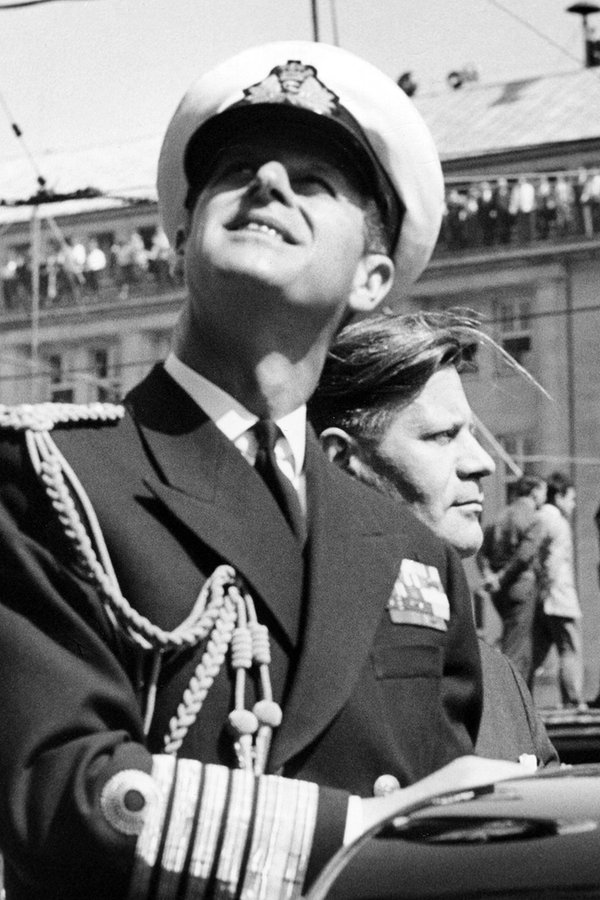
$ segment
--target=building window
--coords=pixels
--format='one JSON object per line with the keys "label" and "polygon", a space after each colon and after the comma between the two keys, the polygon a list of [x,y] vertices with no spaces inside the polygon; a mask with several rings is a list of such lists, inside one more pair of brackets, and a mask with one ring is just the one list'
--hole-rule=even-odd
{"label": "building window", "polygon": [[70,403],[74,401],[74,388],[72,383],[69,379],[65,377],[65,367],[63,355],[54,352],[47,357],[46,362],[48,370],[50,385],[49,395],[52,402],[59,402]]}
{"label": "building window", "polygon": [[[495,305],[494,316],[498,338],[498,342],[503,348],[508,353],[522,365],[527,368],[532,344],[531,335],[531,305],[529,299],[502,299],[497,301]],[[510,368],[502,364],[499,368],[499,373],[510,373]]]}
{"label": "building window", "polygon": [[51,354],[48,359],[48,363],[50,375],[50,380],[51,384],[55,384],[60,383],[63,379],[63,363],[62,356],[58,354]]}
{"label": "building window", "polygon": [[106,378],[108,375],[109,366],[108,361],[108,353],[107,349],[104,348],[100,349],[93,350],[93,357],[94,373],[97,378]]}
{"label": "building window", "polygon": [[74,400],[74,392],[73,388],[59,388],[51,390],[51,402],[72,403]]}
{"label": "building window", "polygon": [[117,402],[120,394],[120,384],[117,372],[116,356],[114,347],[94,347],[89,351],[92,386],[94,394],[94,399],[100,402]]}

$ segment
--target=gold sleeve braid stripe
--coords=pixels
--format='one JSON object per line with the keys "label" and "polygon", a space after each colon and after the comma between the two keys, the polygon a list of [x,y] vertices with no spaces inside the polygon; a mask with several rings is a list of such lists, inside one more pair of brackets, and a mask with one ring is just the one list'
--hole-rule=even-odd
{"label": "gold sleeve braid stripe", "polygon": [[146,900],[151,895],[166,900],[178,898],[210,898],[250,900],[259,896],[264,900],[293,900],[300,897],[312,844],[318,805],[318,787],[312,783],[269,775],[256,776],[250,772],[158,754],[153,759],[152,790],[139,790],[144,781],[135,770],[120,772],[107,782],[100,802],[103,811],[112,810],[106,820],[117,830],[127,834],[117,809],[134,790],[139,808],[140,797],[148,799],[142,812],[128,900]]}
{"label": "gold sleeve braid stripe", "polygon": [[184,900],[190,900],[205,896],[207,884],[211,873],[213,861],[216,855],[219,836],[226,809],[230,770],[222,766],[208,765],[204,767],[205,776],[204,788],[197,816],[195,837],[190,839],[191,853],[190,862],[185,877],[185,891],[183,895]]}
{"label": "gold sleeve braid stripe", "polygon": [[184,870],[190,839],[193,829],[197,811],[197,805],[201,790],[202,776],[202,766],[197,760],[186,760],[186,765],[177,766],[175,783],[172,799],[172,813],[168,821],[163,826],[164,842],[161,867],[157,874],[156,897],[176,896],[180,875]]}

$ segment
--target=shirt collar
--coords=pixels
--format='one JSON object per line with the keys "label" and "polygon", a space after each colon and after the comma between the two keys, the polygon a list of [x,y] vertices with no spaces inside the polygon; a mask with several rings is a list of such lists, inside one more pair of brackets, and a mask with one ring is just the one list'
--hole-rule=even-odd
{"label": "shirt collar", "polygon": [[[234,443],[258,421],[258,417],[249,411],[233,397],[180,360],[171,351],[163,365],[167,372],[191,398],[197,405],[201,407],[225,436]],[[302,405],[276,422],[288,442],[293,455],[293,463],[296,475],[300,475],[304,466],[306,439],[306,406]]]}

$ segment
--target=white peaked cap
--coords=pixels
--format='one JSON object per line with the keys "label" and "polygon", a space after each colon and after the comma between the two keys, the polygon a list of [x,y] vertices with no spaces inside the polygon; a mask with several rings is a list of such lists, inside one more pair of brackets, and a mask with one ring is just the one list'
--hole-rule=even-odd
{"label": "white peaked cap", "polygon": [[[303,41],[284,41],[251,48],[223,62],[194,82],[181,100],[167,129],[160,154],[157,185],[160,211],[165,231],[172,245],[179,228],[187,222],[186,200],[190,186],[186,172],[186,152],[194,135],[194,160],[204,152],[203,137],[206,123],[218,126],[228,120],[229,114],[217,122],[213,121],[237,104],[245,106],[245,90],[263,83],[276,67],[295,61],[314,68],[319,83],[331,92],[360,127],[361,138],[325,110],[301,103],[296,108],[313,119],[312,126],[326,125],[329,132],[339,131],[344,141],[350,136],[356,143],[368,144],[369,155],[383,175],[389,195],[404,208],[399,236],[392,255],[396,266],[395,293],[403,293],[419,276],[428,262],[438,237],[443,210],[444,186],[439,157],[429,130],[411,100],[393,80],[371,64],[350,52],[328,44]],[[280,97],[266,99],[263,92],[260,102],[254,101],[247,109],[258,111],[271,103],[273,115],[284,108],[287,115],[294,115]]]}

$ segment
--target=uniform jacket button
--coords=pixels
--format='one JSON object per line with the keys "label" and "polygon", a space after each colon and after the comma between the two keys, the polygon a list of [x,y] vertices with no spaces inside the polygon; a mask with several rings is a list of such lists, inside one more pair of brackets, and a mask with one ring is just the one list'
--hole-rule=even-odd
{"label": "uniform jacket button", "polygon": [[400,784],[397,778],[390,774],[383,774],[376,779],[373,786],[373,793],[375,797],[382,797],[400,789]]}

